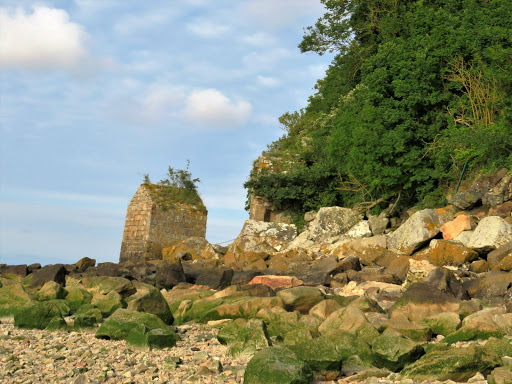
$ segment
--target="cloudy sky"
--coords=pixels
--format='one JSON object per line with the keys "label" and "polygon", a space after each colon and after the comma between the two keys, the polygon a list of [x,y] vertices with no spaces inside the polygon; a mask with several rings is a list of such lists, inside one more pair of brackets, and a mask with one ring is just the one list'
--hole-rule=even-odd
{"label": "cloudy sky", "polygon": [[250,171],[251,163],[267,145],[282,134],[276,119],[283,113],[304,107],[317,79],[323,76],[331,57],[300,54],[297,46],[302,36],[302,27],[312,24],[324,11],[317,0],[40,0],[0,0],[0,264],[74,262],[85,256],[104,261],[118,261],[126,208],[146,172],[154,182],[164,177],[168,165],[184,169],[189,158],[192,175],[201,179],[200,193],[209,211],[207,238],[212,243],[226,241],[236,237],[248,215],[244,209],[246,192],[242,186]]}

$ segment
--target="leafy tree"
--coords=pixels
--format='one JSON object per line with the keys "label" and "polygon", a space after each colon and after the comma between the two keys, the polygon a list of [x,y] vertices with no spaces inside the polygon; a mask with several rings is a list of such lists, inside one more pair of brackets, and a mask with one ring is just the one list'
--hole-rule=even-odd
{"label": "leafy tree", "polygon": [[246,185],[250,191],[266,198],[277,207],[290,209],[299,213],[327,204],[349,205],[383,198],[382,206],[399,196],[401,206],[439,204],[446,191],[455,181],[464,162],[469,159],[471,172],[491,172],[502,166],[512,167],[512,2],[508,0],[321,0],[327,11],[314,26],[306,27],[304,38],[299,47],[302,52],[314,52],[321,55],[329,51],[336,55],[324,78],[319,80],[305,110],[284,114],[279,121],[286,127],[284,136],[270,146],[266,154],[294,159],[296,165],[284,175],[263,173],[251,178]]}

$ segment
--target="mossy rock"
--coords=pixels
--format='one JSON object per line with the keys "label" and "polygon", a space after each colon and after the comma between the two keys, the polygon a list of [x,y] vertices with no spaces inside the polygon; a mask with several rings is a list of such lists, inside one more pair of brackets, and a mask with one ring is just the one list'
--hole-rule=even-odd
{"label": "mossy rock", "polygon": [[[182,302],[186,300],[193,302],[197,300],[209,297],[216,293],[214,291],[207,289],[174,289],[163,293],[163,297],[167,302],[171,311],[174,315]],[[183,320],[175,318],[175,323],[177,324]]]}
{"label": "mossy rock", "polygon": [[289,331],[283,335],[282,339],[282,343],[287,346],[291,346],[300,344],[305,341],[312,340],[315,336],[310,329],[304,328],[296,328]]}
{"label": "mossy rock", "polygon": [[238,334],[243,327],[247,324],[247,319],[239,318],[224,325],[219,331],[217,335],[217,338],[220,343],[224,345],[228,345],[232,343],[236,340]]}
{"label": "mossy rock", "polygon": [[52,331],[62,331],[67,330],[68,327],[66,322],[62,317],[58,316],[53,318],[52,318],[48,324],[45,328],[45,330]]}
{"label": "mossy rock", "polygon": [[52,320],[56,317],[62,318],[61,311],[55,303],[51,301],[45,302],[38,302],[21,310],[15,314],[14,321],[15,319],[14,325],[20,328],[33,329],[45,329]]}
{"label": "mossy rock", "polygon": [[244,384],[308,384],[313,382],[313,372],[306,362],[305,362],[289,349],[284,347],[270,347],[257,352],[249,362],[245,371],[244,378]]}
{"label": "mossy rock", "polygon": [[119,309],[105,321],[97,331],[95,336],[102,339],[125,340],[132,345],[143,348],[156,348],[171,347],[175,345],[179,337],[176,333],[174,328],[164,323],[160,318],[153,314],[127,310],[128,309]]}
{"label": "mossy rock", "polygon": [[126,308],[126,303],[118,293],[114,291],[111,291],[106,294],[99,293],[95,293],[90,303],[98,308],[99,308],[104,318],[108,317],[114,313],[118,309],[122,308]]}
{"label": "mossy rock", "polygon": [[40,301],[56,300],[65,299],[68,292],[58,283],[54,281],[48,281],[42,286],[36,294],[37,299]]}
{"label": "mossy rock", "polygon": [[83,305],[74,315],[74,329],[77,330],[93,328],[102,321],[102,315],[99,309],[94,307],[86,309]]}
{"label": "mossy rock", "polygon": [[457,343],[461,341],[480,340],[485,340],[491,338],[489,337],[501,338],[504,336],[503,331],[495,324],[489,318],[489,322],[485,321],[472,322],[463,326],[458,330],[448,335],[443,341],[449,344]]}
{"label": "mossy rock", "polygon": [[416,342],[406,337],[384,334],[376,338],[373,344],[372,348],[375,364],[379,367],[388,369],[392,371],[397,371],[401,369],[406,365],[415,361],[424,354],[424,349]]}
{"label": "mossy rock", "polygon": [[63,300],[62,299],[58,300],[53,300],[47,301],[54,304],[59,310],[62,317],[65,317],[69,315],[71,311],[71,308],[69,303],[67,300]]}
{"label": "mossy rock", "polygon": [[73,287],[68,289],[68,293],[65,298],[70,304],[72,310],[75,311],[81,306],[85,304],[90,304],[92,299],[93,295],[84,288],[77,287]]}
{"label": "mossy rock", "polygon": [[168,304],[159,290],[153,287],[148,286],[145,290],[141,290],[126,300],[128,301],[127,309],[135,311],[150,313],[154,314],[161,318],[166,324],[173,324],[174,319]]}
{"label": "mossy rock", "polygon": [[365,315],[358,307],[347,307],[336,311],[329,316],[320,326],[318,329],[321,335],[327,336],[329,333],[340,330],[345,331],[355,336],[357,336],[371,345],[374,339],[379,336],[378,330],[370,324]]}
{"label": "mossy rock", "polygon": [[432,352],[425,355],[415,362],[405,367],[401,372],[398,378],[401,380],[406,379],[411,379],[415,381],[421,381],[425,380],[430,382],[437,380],[441,381],[450,380],[457,382],[465,382],[479,372],[486,376],[489,373],[496,367],[501,365],[501,358],[496,354],[489,351],[482,347],[469,346],[465,348],[451,348],[448,350]]}
{"label": "mossy rock", "polygon": [[266,308],[279,307],[283,307],[283,303],[281,299],[277,297],[245,297],[226,297],[213,299],[209,298],[194,301],[190,309],[185,312],[182,319],[182,322],[193,321],[202,323],[213,320],[244,318],[251,318],[255,317],[259,310]]}
{"label": "mossy rock", "polygon": [[402,335],[414,341],[419,342],[429,341],[432,336],[432,331],[429,326],[421,324],[411,322],[407,317],[402,314],[398,314],[390,319],[381,326],[379,330],[382,331],[391,329],[396,331]]}
{"label": "mossy rock", "polygon": [[508,341],[501,339],[494,338],[490,338],[485,345],[484,348],[490,351],[490,352],[498,354],[500,356],[507,356],[512,357],[512,344]]}
{"label": "mossy rock", "polygon": [[506,367],[499,367],[495,369],[487,376],[487,380],[489,384],[511,384],[512,382],[512,369],[511,365]]}
{"label": "mossy rock", "polygon": [[235,339],[229,343],[228,355],[233,357],[246,358],[250,358],[258,351],[266,347],[270,346],[269,338],[266,329],[265,323],[259,319],[251,319],[237,332]]}
{"label": "mossy rock", "polygon": [[96,276],[89,278],[84,278],[83,283],[90,291],[105,294],[112,292],[116,292],[123,298],[127,297],[136,293],[136,289],[132,282],[125,278],[120,277],[100,276]]}
{"label": "mossy rock", "polygon": [[4,285],[0,290],[0,317],[6,316],[10,316],[14,315],[20,311],[34,304],[34,301],[29,294],[25,289],[20,283],[16,283],[9,285]]}
{"label": "mossy rock", "polygon": [[459,327],[461,323],[460,317],[457,313],[453,312],[447,312],[425,318],[420,322],[430,328],[434,334],[446,336],[456,331]]}

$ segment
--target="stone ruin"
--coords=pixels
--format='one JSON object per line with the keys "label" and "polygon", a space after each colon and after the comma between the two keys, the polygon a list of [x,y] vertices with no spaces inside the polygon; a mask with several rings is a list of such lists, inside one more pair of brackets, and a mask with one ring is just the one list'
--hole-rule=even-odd
{"label": "stone ruin", "polygon": [[[174,201],[166,201],[164,205],[158,202],[156,196],[147,185],[142,184],[135,193],[127,209],[126,217],[120,256],[120,262],[145,260],[162,260],[162,248],[170,247],[190,237],[198,237],[205,238],[206,233],[207,211],[203,205],[190,205]],[[159,188],[167,188],[160,185]]]}

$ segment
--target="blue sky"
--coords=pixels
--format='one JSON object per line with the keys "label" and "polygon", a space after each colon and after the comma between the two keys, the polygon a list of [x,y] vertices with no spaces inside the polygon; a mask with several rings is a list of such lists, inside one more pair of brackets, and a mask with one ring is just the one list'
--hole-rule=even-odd
{"label": "blue sky", "polygon": [[189,158],[192,175],[201,179],[200,193],[208,209],[207,239],[212,243],[235,239],[248,215],[244,209],[246,192],[243,187],[253,161],[268,144],[283,134],[276,119],[283,113],[304,107],[317,79],[322,77],[332,57],[300,54],[297,45],[301,40],[303,27],[313,24],[324,11],[319,0],[151,0],[59,0],[49,1],[0,0],[0,263],[72,263],[87,255],[100,261],[118,261],[126,208],[146,172],[154,182],[164,177],[168,165],[184,169]]}

